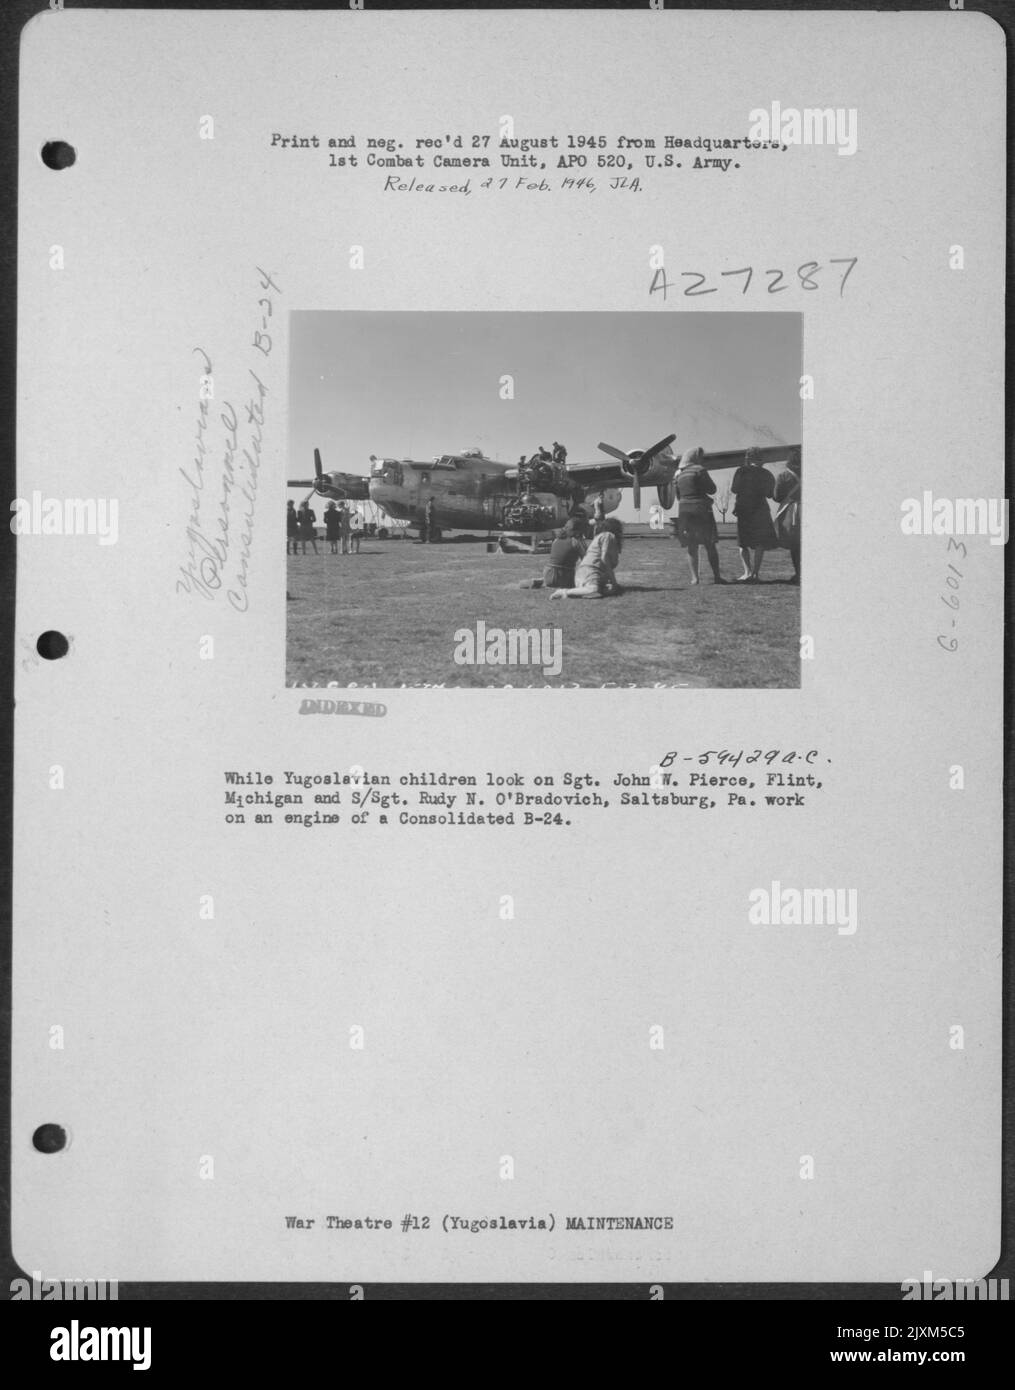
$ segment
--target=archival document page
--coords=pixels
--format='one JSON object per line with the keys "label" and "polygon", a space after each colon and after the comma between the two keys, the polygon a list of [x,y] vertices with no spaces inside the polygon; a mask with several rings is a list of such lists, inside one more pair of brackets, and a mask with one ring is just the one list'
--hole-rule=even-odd
{"label": "archival document page", "polygon": [[666,12],[42,12],[22,35],[20,142],[14,1009],[13,1242],[19,1266],[49,1279],[478,1282],[908,1281],[983,1277],[999,1254],[1003,473],[1004,39],[995,22],[975,13]]}

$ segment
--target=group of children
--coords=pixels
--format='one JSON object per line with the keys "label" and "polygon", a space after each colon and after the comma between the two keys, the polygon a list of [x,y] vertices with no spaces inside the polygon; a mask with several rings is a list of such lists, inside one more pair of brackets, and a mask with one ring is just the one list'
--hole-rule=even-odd
{"label": "group of children", "polygon": [[[324,513],[325,536],[329,544],[331,554],[359,553],[363,529],[363,523],[358,511],[344,502],[340,506],[334,501],[329,501]],[[317,555],[316,515],[306,499],[297,510],[291,499],[287,505],[286,519],[287,527],[287,555],[300,553],[296,547],[301,546],[303,555],[309,542]]]}
{"label": "group of children", "polygon": [[617,595],[622,591],[615,577],[623,542],[623,525],[618,519],[597,517],[593,537],[588,540],[589,520],[582,514],[576,514],[568,520],[551,545],[549,560],[542,577],[524,582],[521,587],[549,589],[551,599],[574,597],[594,599]]}

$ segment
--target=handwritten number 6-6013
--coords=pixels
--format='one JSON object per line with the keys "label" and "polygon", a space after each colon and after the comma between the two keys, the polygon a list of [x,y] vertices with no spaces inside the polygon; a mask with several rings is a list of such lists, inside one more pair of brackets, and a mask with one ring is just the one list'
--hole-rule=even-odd
{"label": "handwritten number 6-6013", "polygon": [[[938,595],[942,603],[948,609],[954,612],[960,608],[960,602],[957,591],[960,587],[960,581],[966,576],[954,563],[948,562],[948,572],[945,577],[945,585],[953,592]],[[955,652],[960,644],[956,636],[948,634],[937,635],[937,643],[944,651]],[[963,560],[967,557],[967,545],[948,536],[947,552],[957,551]],[[956,619],[952,619],[951,628],[957,627]]]}

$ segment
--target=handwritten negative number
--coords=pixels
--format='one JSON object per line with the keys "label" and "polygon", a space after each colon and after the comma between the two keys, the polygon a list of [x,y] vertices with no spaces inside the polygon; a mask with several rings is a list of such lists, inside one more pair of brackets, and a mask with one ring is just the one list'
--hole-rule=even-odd
{"label": "handwritten negative number", "polygon": [[[683,290],[684,297],[696,297],[717,292],[719,286],[707,286],[707,274],[695,271],[680,272],[681,277],[691,281]],[[817,278],[822,268],[819,262],[810,261],[802,264],[795,270],[800,289],[806,291],[818,290],[821,286]],[[781,269],[771,268],[763,272],[768,278],[767,293],[772,294],[780,293],[790,288]],[[749,266],[720,273],[720,278],[743,277],[741,294],[746,295],[751,285],[755,269]],[[859,258],[830,258],[829,266],[843,265],[847,268],[840,274],[839,293],[842,298],[846,282]],[[667,280],[665,270],[660,269],[655,272],[649,293],[655,293],[661,290],[665,300],[668,289],[677,287]]]}

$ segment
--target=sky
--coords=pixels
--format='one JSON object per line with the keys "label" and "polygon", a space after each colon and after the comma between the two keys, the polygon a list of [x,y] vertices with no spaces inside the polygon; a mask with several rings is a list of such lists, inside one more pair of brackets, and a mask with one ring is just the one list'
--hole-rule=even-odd
{"label": "sky", "polygon": [[[706,450],[800,442],[799,378],[802,370],[802,315],[790,313],[702,313],[668,309],[649,312],[512,313],[508,312],[294,312],[292,316],[290,477],[313,477],[313,447],[321,448],[323,468],[367,475],[370,455],[423,460],[477,446],[489,457],[510,463],[557,439],[568,448],[568,462],[606,461],[596,447],[600,439],[626,450],[645,447],[676,432],[675,451],[701,444]],[[512,376],[514,399],[501,399],[501,377]],[[628,496],[617,515],[634,516]]]}

